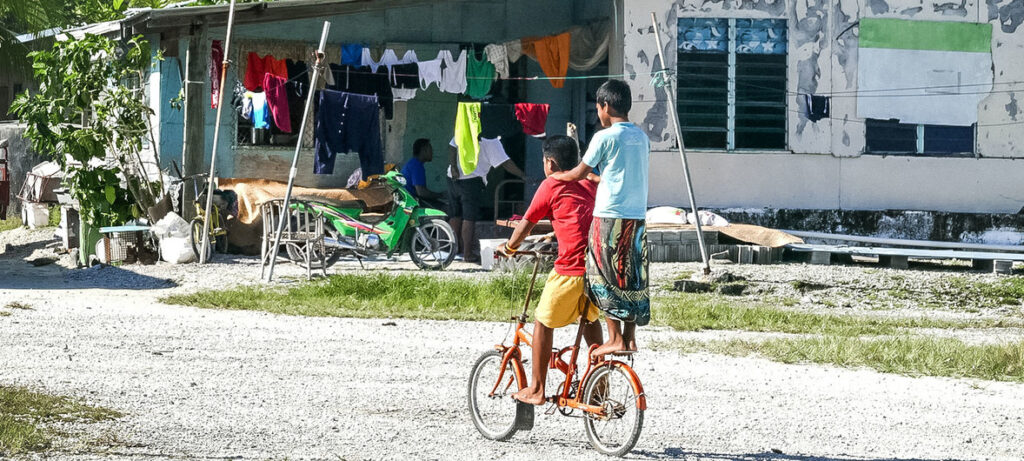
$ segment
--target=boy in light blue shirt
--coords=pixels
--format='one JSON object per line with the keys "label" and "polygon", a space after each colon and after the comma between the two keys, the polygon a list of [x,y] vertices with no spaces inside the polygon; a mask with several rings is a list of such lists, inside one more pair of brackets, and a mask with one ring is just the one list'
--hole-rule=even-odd
{"label": "boy in light blue shirt", "polygon": [[[650,319],[650,306],[648,286],[648,254],[645,225],[648,192],[649,138],[640,128],[627,120],[631,105],[631,93],[627,84],[620,80],[608,80],[597,90],[597,113],[604,129],[594,135],[581,163],[572,170],[552,175],[556,179],[567,181],[589,178],[599,182],[595,201],[594,218],[589,234],[586,262],[586,292],[591,299],[606,315],[610,339],[594,351],[594,356],[636,350],[635,327],[646,325]],[[600,177],[591,173],[595,168],[600,172]]]}

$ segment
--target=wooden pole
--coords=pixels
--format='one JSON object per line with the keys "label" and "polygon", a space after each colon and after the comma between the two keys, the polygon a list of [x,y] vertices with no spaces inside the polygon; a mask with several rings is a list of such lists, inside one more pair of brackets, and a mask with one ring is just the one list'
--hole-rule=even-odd
{"label": "wooden pole", "polygon": [[[676,86],[671,79],[665,79],[668,90],[668,99],[669,112],[672,117],[672,123],[675,130],[678,148],[683,167],[683,172],[692,213],[694,215],[698,241],[704,266],[704,275],[709,275],[711,271],[708,253],[705,243],[695,198],[687,160],[678,112],[675,101],[676,95]],[[651,17],[658,51],[658,55],[662,70],[667,69],[664,58],[660,32],[655,13],[651,11]]]}
{"label": "wooden pole", "polygon": [[281,215],[275,235],[273,245],[270,249],[270,265],[266,280],[268,283],[272,279],[284,226],[287,219],[289,203],[297,172],[297,165],[299,156],[312,110],[314,98],[317,92],[316,90],[320,76],[326,63],[324,60],[326,43],[331,24],[325,20],[323,27],[322,34],[318,49],[314,71],[311,77],[307,99],[298,138],[289,173],[289,177]]}
{"label": "wooden pole", "polygon": [[212,152],[208,179],[207,194],[203,224],[202,240],[199,260],[201,264],[206,262],[207,248],[209,244],[209,232],[215,174],[216,161],[218,150],[224,94],[231,91],[225,88],[226,78],[230,63],[229,56],[235,9],[235,0],[231,0],[229,11],[221,73],[220,78],[220,87],[216,118]]}
{"label": "wooden pole", "polygon": [[[207,27],[204,21],[197,33],[190,37],[185,58],[185,72],[183,81],[184,101],[184,110],[182,164],[182,168],[186,177],[198,174],[203,171],[203,164],[205,144],[205,113],[204,100],[202,96],[203,80],[208,64],[209,54],[201,52],[207,36]],[[190,220],[195,217],[195,208],[191,205],[196,198],[192,187],[183,187],[182,216],[185,220]]]}

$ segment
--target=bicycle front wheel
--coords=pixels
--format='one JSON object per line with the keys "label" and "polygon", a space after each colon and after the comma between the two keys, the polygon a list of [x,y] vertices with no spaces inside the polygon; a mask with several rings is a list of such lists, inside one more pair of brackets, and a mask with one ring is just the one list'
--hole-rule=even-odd
{"label": "bicycle front wheel", "polygon": [[212,246],[214,243],[211,238],[210,244],[205,247],[207,248],[202,248],[202,243],[204,222],[203,217],[194,217],[191,222],[189,239],[191,243],[197,262],[202,259],[200,252],[201,249],[205,250],[205,260],[209,261],[212,254]]}
{"label": "bicycle front wheel", "polygon": [[635,445],[641,433],[643,422],[643,411],[637,405],[639,397],[631,382],[630,377],[624,369],[617,366],[602,366],[594,371],[589,377],[584,387],[584,403],[604,407],[604,416],[585,412],[583,419],[588,440],[596,450],[606,455],[621,457],[630,451]]}
{"label": "bicycle front wheel", "polygon": [[[516,424],[517,402],[511,398],[512,394],[520,390],[523,385],[518,379],[511,361],[506,365],[502,380],[495,390],[495,385],[501,372],[502,354],[494,350],[483,354],[474,364],[468,385],[468,401],[473,423],[484,437],[491,440],[504,441],[512,437],[518,429]],[[492,388],[495,394],[490,395]]]}

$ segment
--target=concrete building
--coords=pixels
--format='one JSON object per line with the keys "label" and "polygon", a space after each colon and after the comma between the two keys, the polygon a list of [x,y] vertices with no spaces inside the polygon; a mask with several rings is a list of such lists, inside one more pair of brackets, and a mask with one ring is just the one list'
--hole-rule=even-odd
{"label": "concrete building", "polygon": [[[846,210],[914,210],[968,213],[1016,213],[1024,207],[1024,143],[1024,114],[1019,103],[1024,97],[1024,4],[1008,0],[950,2],[922,0],[629,0],[623,6],[625,72],[634,92],[632,118],[643,126],[654,142],[651,175],[650,205],[683,205],[687,201],[666,104],[680,105],[697,198],[702,207]],[[979,55],[991,65],[966,67],[949,60],[942,68],[912,68],[919,52],[910,52],[906,62],[868,62],[868,43],[862,43],[866,26],[889,21],[901,30],[929,24],[965,23],[976,32],[991,33]],[[660,69],[650,13],[654,13],[662,36],[667,67],[679,73],[679,98],[651,85],[651,72]],[[940,115],[939,120],[959,117],[972,123],[936,124],[895,121],[903,108],[921,109],[938,100],[926,112]],[[755,41],[759,27],[777,40],[771,53],[744,53],[745,40]],[[809,120],[805,95],[829,96],[830,113],[817,121]],[[915,71],[928,71],[916,85],[899,84],[901,76]],[[723,39],[712,46],[694,46],[699,40]],[[877,110],[879,106],[893,110],[891,116]],[[924,43],[922,50],[943,49]],[[969,100],[950,103],[950,96]],[[878,90],[878,81],[890,86]]]}

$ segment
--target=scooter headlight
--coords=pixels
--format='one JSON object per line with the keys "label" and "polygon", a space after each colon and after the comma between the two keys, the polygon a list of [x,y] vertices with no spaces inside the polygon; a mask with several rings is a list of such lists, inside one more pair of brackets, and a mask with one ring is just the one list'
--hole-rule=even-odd
{"label": "scooter headlight", "polygon": [[407,183],[406,179],[402,176],[396,176],[395,178],[398,183],[403,186],[407,185]]}

